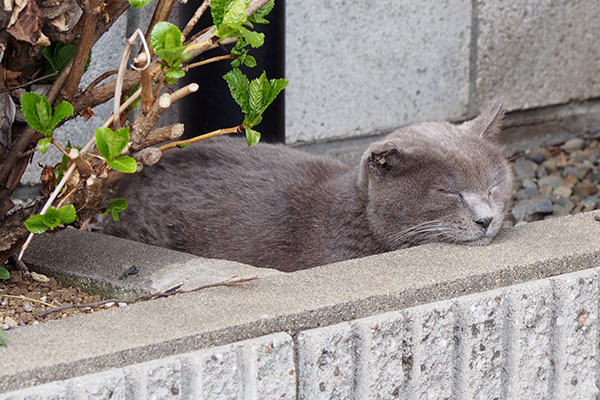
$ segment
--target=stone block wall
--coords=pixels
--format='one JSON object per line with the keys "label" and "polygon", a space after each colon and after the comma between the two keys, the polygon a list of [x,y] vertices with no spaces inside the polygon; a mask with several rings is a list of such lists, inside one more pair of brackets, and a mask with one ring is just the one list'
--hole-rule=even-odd
{"label": "stone block wall", "polygon": [[371,2],[321,1],[286,2],[286,75],[290,82],[286,95],[286,136],[288,143],[322,141],[388,132],[398,127],[419,121],[440,119],[461,120],[475,115],[480,107],[501,95],[509,111],[530,109],[599,97],[600,93],[600,32],[597,28],[600,17],[600,3],[594,0],[543,1],[531,0],[504,1],[498,0],[451,1],[379,0]]}
{"label": "stone block wall", "polygon": [[317,399],[526,399],[596,399],[600,392],[598,304],[600,300],[599,284],[600,267],[540,280],[318,328],[289,333],[277,333],[257,338],[69,379],[0,395],[0,400],[43,399]]}

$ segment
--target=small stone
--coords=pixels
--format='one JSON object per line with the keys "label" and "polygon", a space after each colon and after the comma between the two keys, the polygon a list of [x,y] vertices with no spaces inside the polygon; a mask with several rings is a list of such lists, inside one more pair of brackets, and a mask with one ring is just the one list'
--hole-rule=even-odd
{"label": "small stone", "polygon": [[554,194],[557,196],[567,198],[571,196],[572,192],[572,191],[569,187],[565,186],[559,186],[553,190],[553,194]]}
{"label": "small stone", "polygon": [[548,214],[552,213],[552,203],[548,198],[540,196],[530,200],[530,203],[527,211],[529,215],[538,214]]}
{"label": "small stone", "polygon": [[532,162],[528,160],[524,159],[518,159],[514,164],[514,171],[516,176],[520,178],[530,178],[535,177],[535,169],[537,166]]}
{"label": "small stone", "polygon": [[541,186],[539,189],[542,195],[546,197],[549,197],[553,190],[552,186]]}
{"label": "small stone", "polygon": [[553,208],[553,214],[557,216],[564,216],[569,215],[572,210],[573,210],[574,206],[573,202],[566,198],[561,198],[553,205],[552,210]]}
{"label": "small stone", "polygon": [[47,301],[47,297],[48,296],[44,295],[40,297],[40,301],[46,302]]}
{"label": "small stone", "polygon": [[537,177],[540,178],[542,178],[548,176],[548,173],[546,169],[543,165],[538,165],[535,172]]}
{"label": "small stone", "polygon": [[49,282],[50,280],[48,277],[42,274],[39,274],[35,272],[31,272],[31,276],[34,281],[45,283],[43,282]]}
{"label": "small stone", "polygon": [[558,167],[558,160],[556,157],[552,157],[543,162],[542,164],[546,170],[548,174],[551,174],[557,171]]}
{"label": "small stone", "polygon": [[533,180],[525,178],[525,179],[522,180],[522,187],[525,189],[537,189],[537,185]]}
{"label": "small stone", "polygon": [[516,203],[513,207],[511,211],[511,213],[517,224],[524,221],[527,214],[528,202],[529,201],[521,201]]}
{"label": "small stone", "polygon": [[578,178],[577,177],[573,175],[570,175],[563,179],[563,184],[569,188],[573,188],[578,182]]}
{"label": "small stone", "polygon": [[600,181],[600,172],[596,167],[595,169],[591,171],[586,175],[585,179],[592,180],[590,181],[595,182]]}
{"label": "small stone", "polygon": [[105,309],[106,308],[109,308],[113,306],[116,303],[112,302],[108,302],[104,304]]}
{"label": "small stone", "polygon": [[8,316],[5,316],[4,319],[3,324],[3,328],[4,330],[8,330],[14,328],[15,328],[19,325],[18,324],[15,320]]}
{"label": "small stone", "polygon": [[584,140],[580,138],[575,138],[569,140],[562,145],[561,148],[562,149],[569,152],[573,152],[582,149],[584,145]]}
{"label": "small stone", "polygon": [[526,158],[531,161],[532,161],[537,164],[541,164],[542,162],[546,160],[546,154],[540,151],[533,151],[527,155]]}
{"label": "small stone", "polygon": [[526,188],[519,190],[516,194],[516,199],[519,200],[529,199],[540,196],[541,195],[540,191],[536,188]]}
{"label": "small stone", "polygon": [[118,307],[125,307],[129,304],[123,302],[119,302],[118,305]]}
{"label": "small stone", "polygon": [[540,188],[543,186],[549,186],[553,188],[553,189],[563,185],[563,181],[559,176],[555,176],[552,175],[542,178],[538,181],[538,186],[539,184]]}
{"label": "small stone", "polygon": [[581,200],[582,211],[585,212],[591,211],[595,209],[597,209],[596,208],[598,204],[598,199],[595,197],[586,197]]}
{"label": "small stone", "polygon": [[586,179],[585,179],[579,183],[573,188],[573,192],[578,196],[584,198],[582,197],[587,197],[595,194],[598,193],[598,189],[590,180]]}
{"label": "small stone", "polygon": [[30,302],[24,301],[23,304],[23,310],[28,313],[32,312],[33,308]]}

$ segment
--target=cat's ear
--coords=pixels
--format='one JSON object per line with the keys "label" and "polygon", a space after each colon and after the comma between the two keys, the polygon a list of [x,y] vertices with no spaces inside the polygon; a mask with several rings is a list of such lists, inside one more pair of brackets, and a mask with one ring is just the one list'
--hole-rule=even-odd
{"label": "cat's ear", "polygon": [[497,98],[481,112],[479,116],[474,119],[463,124],[466,129],[472,133],[476,134],[488,139],[495,139],[501,131],[502,122],[505,112],[502,104],[503,100],[502,98]]}
{"label": "cat's ear", "polygon": [[402,166],[405,160],[405,156],[400,148],[395,143],[389,142],[382,143],[376,143],[371,146],[365,156],[367,165],[370,171],[374,172],[381,175],[388,173],[393,169]]}

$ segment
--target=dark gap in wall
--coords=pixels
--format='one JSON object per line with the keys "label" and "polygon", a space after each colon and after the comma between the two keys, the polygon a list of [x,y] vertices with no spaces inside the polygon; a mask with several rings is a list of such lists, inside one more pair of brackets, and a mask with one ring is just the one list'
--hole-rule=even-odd
{"label": "dark gap in wall", "polygon": [[[197,82],[200,86],[198,92],[183,99],[180,104],[181,118],[186,128],[184,137],[188,138],[218,129],[236,126],[243,121],[243,115],[240,109],[231,96],[226,82],[221,77],[231,69],[230,60],[210,64],[193,69],[186,74],[183,84]],[[263,46],[257,49],[251,49],[249,53],[256,58],[258,65],[253,68],[241,67],[242,71],[251,79],[256,78],[265,70],[269,79],[285,77],[285,0],[276,0],[274,9],[267,18],[271,24],[261,25],[255,25],[256,30],[265,34],[265,42]],[[269,142],[285,142],[284,90],[263,115],[263,120],[256,128],[262,135],[262,141]],[[180,8],[180,20],[187,22],[201,3],[201,0],[190,0],[186,6]],[[198,61],[229,53],[231,46],[210,50],[194,61]],[[190,37],[201,29],[213,25],[209,8],[202,17]]]}

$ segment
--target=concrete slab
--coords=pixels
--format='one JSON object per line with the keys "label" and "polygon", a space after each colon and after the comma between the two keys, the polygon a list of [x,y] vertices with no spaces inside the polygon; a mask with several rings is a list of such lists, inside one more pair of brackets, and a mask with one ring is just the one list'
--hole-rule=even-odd
{"label": "concrete slab", "polygon": [[386,0],[370,2],[321,1],[311,0],[286,3],[286,77],[291,82],[286,91],[286,143],[303,142],[387,132],[399,126],[418,121],[457,118],[466,115],[469,98],[469,69],[471,10],[471,0],[447,1],[402,1]]}
{"label": "concrete slab", "polygon": [[216,259],[201,258],[188,254],[105,235],[71,229],[66,229],[54,235],[37,235],[24,255],[24,261],[33,268],[43,273],[49,274],[66,283],[80,286],[93,293],[98,293],[107,298],[118,297],[129,298],[144,293],[162,292],[177,287],[187,291],[203,285],[220,282],[233,278],[263,277],[281,275],[277,270],[259,268],[239,263]]}
{"label": "concrete slab", "polygon": [[[597,212],[533,223],[505,232],[490,246],[472,247],[435,244],[329,265],[295,273],[278,275],[251,282],[243,287],[223,287],[135,304],[125,307],[9,331],[9,348],[1,348],[0,392],[140,363],[200,349],[232,343],[276,332],[297,332],[464,295],[594,267],[600,265],[600,223],[595,220]],[[590,297],[583,295],[572,300],[573,308],[585,307]],[[567,286],[564,291],[571,293]]]}

